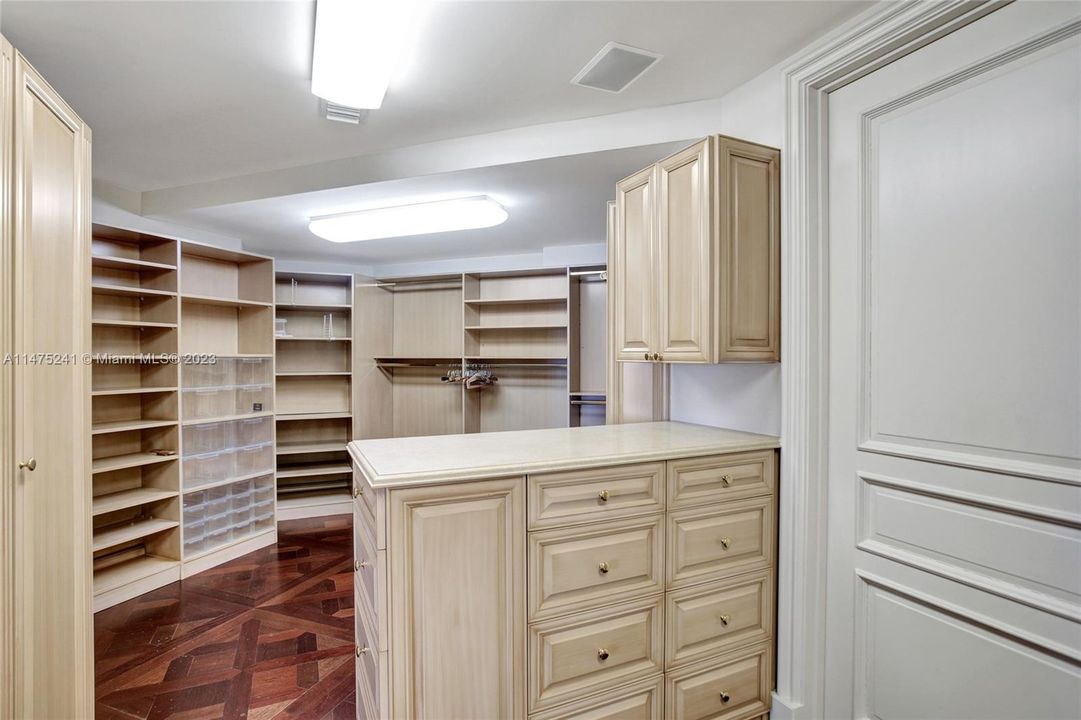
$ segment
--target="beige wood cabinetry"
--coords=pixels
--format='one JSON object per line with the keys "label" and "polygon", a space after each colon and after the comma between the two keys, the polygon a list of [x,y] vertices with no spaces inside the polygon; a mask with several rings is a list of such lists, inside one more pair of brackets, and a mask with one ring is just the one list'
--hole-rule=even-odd
{"label": "beige wood cabinetry", "polygon": [[780,293],[779,150],[719,135],[707,138],[617,183],[614,242],[610,252],[612,298],[613,348],[618,361],[712,363],[738,361],[778,361],[780,352],[779,321]]}
{"label": "beige wood cabinetry", "polygon": [[0,37],[0,221],[0,357],[0,570],[0,718],[79,718],[93,716],[91,582],[86,550],[90,543],[90,491],[86,479],[91,467],[88,427],[90,370],[83,355],[90,351],[90,259],[91,131],[68,105],[8,42]]}
{"label": "beige wood cabinetry", "polygon": [[354,488],[357,693],[361,718],[469,717],[476,718],[742,720],[768,713],[773,676],[776,438],[697,426],[664,422],[463,436],[372,440],[351,443]]}

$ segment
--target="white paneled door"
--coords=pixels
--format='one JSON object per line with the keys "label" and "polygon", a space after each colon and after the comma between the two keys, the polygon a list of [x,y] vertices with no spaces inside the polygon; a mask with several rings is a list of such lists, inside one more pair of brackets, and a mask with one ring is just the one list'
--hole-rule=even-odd
{"label": "white paneled door", "polygon": [[831,94],[829,103],[830,415],[826,715],[831,718],[1064,718],[1081,716],[1081,14],[1077,3],[1010,4]]}

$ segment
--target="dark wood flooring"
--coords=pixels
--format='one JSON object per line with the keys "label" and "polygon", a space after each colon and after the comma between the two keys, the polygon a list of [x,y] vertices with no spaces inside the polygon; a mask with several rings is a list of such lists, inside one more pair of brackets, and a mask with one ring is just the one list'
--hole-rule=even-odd
{"label": "dark wood flooring", "polygon": [[355,718],[352,543],[349,515],[279,523],[279,543],[98,613],[95,618],[97,720],[207,719],[212,718],[263,720],[334,720]]}

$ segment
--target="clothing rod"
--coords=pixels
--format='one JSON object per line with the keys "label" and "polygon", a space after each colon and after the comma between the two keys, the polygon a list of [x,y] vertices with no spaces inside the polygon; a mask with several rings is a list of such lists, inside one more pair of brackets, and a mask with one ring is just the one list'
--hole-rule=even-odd
{"label": "clothing rod", "polygon": [[591,271],[571,271],[570,274],[572,276],[582,277],[591,276],[598,276],[603,279],[607,278],[607,270],[593,270]]}
{"label": "clothing rod", "polygon": [[606,405],[606,401],[602,400],[571,400],[570,404],[575,406],[588,405],[595,405],[602,406]]}

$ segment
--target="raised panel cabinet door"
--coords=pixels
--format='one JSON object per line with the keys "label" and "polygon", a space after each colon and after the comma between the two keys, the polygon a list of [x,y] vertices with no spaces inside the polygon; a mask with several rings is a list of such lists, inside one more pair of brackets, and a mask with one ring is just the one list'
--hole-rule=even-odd
{"label": "raised panel cabinet door", "polygon": [[18,357],[54,353],[50,362],[14,364],[14,471],[12,516],[1,520],[12,525],[14,662],[14,716],[20,718],[92,718],[92,633],[90,556],[89,439],[89,368],[80,356],[89,351],[90,303],[90,130],[21,55],[15,51],[13,94],[13,224],[10,280],[0,281],[12,294],[13,345]]}
{"label": "raised panel cabinet door", "polygon": [[707,138],[658,162],[657,237],[657,257],[659,338],[656,348],[665,362],[707,362],[711,360],[714,281],[711,276],[713,251],[711,234],[710,149],[713,139]]}
{"label": "raised panel cabinet door", "polygon": [[525,478],[516,478],[394,490],[389,495],[390,623],[390,715],[395,718],[524,718],[526,713],[525,612]]}
{"label": "raised panel cabinet door", "polygon": [[655,345],[655,331],[656,299],[654,290],[655,238],[654,205],[655,167],[650,166],[617,183],[616,202],[616,225],[615,240],[609,272],[616,277],[615,291],[613,295],[615,332],[614,345],[618,360],[639,361],[650,361]]}
{"label": "raised panel cabinet door", "polygon": [[723,136],[716,136],[716,161],[719,249],[719,316],[716,360],[721,361],[779,361],[780,355],[780,152],[775,149]]}

